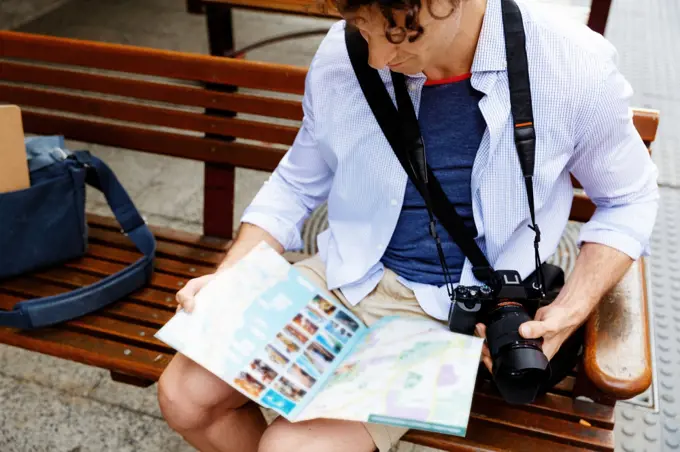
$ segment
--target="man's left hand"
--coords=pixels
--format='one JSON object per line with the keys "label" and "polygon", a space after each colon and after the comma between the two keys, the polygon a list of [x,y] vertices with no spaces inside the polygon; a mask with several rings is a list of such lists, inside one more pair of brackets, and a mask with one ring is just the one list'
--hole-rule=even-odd
{"label": "man's left hand", "polygon": [[[602,298],[618,283],[632,265],[633,259],[627,254],[615,248],[599,243],[583,242],[575,266],[560,293],[552,303],[537,310],[534,319],[525,323],[520,326],[520,336],[529,339],[543,338],[542,349],[547,358],[551,360],[569,336],[575,332],[586,320]],[[487,368],[492,372],[492,361],[488,347],[484,343],[482,359]],[[485,329],[483,324],[478,323],[474,334],[485,339]]]}
{"label": "man's left hand", "polygon": [[534,339],[543,338],[542,349],[548,360],[551,360],[565,341],[576,331],[581,324],[583,319],[572,310],[561,304],[555,303],[541,308],[537,310],[534,320],[526,322],[519,327],[520,335],[526,339]]}
{"label": "man's left hand", "polygon": [[[552,304],[541,308],[537,310],[534,320],[528,321],[521,325],[519,331],[521,336],[527,339],[534,339],[543,338],[542,349],[548,360],[552,359],[565,341],[576,331],[583,321],[578,314],[572,309],[568,308],[561,303],[553,302]],[[485,343],[482,352],[482,360],[489,371],[492,372],[492,361],[488,347]],[[486,328],[484,324],[478,323],[475,330],[477,336],[486,338]]]}

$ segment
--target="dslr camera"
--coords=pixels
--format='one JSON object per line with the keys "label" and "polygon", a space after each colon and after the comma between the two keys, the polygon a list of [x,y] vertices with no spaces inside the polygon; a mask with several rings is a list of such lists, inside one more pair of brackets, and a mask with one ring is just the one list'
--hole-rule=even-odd
{"label": "dslr camera", "polygon": [[488,285],[476,286],[457,286],[454,291],[448,319],[449,329],[453,332],[472,335],[476,324],[483,323],[486,327],[486,338],[492,361],[492,378],[503,398],[510,404],[521,404],[533,402],[541,387],[551,377],[550,364],[541,347],[543,339],[525,339],[519,333],[519,325],[533,319],[542,299],[540,290],[534,286],[523,283],[517,271],[498,270],[493,272]]}

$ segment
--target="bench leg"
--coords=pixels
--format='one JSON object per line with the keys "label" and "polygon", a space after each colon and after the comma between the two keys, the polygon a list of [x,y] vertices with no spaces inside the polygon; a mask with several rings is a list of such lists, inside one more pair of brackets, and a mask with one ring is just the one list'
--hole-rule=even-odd
{"label": "bench leg", "polygon": [[[206,163],[204,175],[205,186],[204,193],[204,235],[231,239],[233,235],[234,203],[235,169],[233,165]],[[209,4],[206,8],[207,25],[209,37],[210,54],[214,56],[223,56],[233,49],[232,15],[231,8],[225,5]],[[233,92],[237,89],[232,86],[207,84],[206,89],[223,92]],[[234,117],[236,113],[228,111],[207,109],[205,114],[214,116],[227,117]],[[223,136],[207,134],[205,138],[230,141],[235,138]]]}
{"label": "bench leg", "polygon": [[588,22],[588,27],[604,36],[610,10],[612,0],[591,0],[591,7]]}
{"label": "bench leg", "polygon": [[229,51],[233,50],[234,46],[233,34],[232,13],[231,7],[225,4],[209,4],[205,6],[210,52],[214,56],[223,56]]}
{"label": "bench leg", "polygon": [[113,381],[120,383],[146,388],[154,384],[154,381],[149,380],[138,377],[133,376],[122,373],[111,371],[110,374]]}
{"label": "bench leg", "polygon": [[193,14],[200,14],[204,13],[204,6],[202,0],[186,0],[186,9],[188,13]]}
{"label": "bench leg", "polygon": [[231,239],[233,235],[234,203],[235,173],[235,167],[231,165],[223,165],[210,163],[206,163],[204,175],[205,186],[204,191],[204,234],[208,236]]}

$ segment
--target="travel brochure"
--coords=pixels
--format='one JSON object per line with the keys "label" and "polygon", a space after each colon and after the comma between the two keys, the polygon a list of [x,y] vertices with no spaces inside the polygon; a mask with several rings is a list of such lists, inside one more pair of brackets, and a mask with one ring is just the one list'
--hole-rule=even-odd
{"label": "travel brochure", "polygon": [[463,436],[466,432],[482,345],[482,338],[450,332],[444,324],[425,317],[386,317],[368,328],[348,309],[325,290],[315,285],[267,244],[263,242],[237,263],[222,272],[199,292],[192,314],[181,310],[156,333],[157,338],[196,362],[260,405],[273,410],[292,422],[320,418],[380,423]]}

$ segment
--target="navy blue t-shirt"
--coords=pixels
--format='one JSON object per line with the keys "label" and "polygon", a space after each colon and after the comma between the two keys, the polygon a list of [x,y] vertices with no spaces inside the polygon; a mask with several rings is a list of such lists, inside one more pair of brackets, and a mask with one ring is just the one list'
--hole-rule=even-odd
{"label": "navy blue t-shirt", "polygon": [[[427,160],[447,196],[467,225],[475,231],[471,205],[471,172],[473,163],[486,127],[485,122],[478,105],[483,94],[473,88],[469,75],[425,84],[422,94],[419,117],[419,122],[425,146]],[[382,259],[385,266],[410,281],[442,286],[445,282],[434,239],[429,234],[429,217],[422,198],[409,178],[401,213],[396,228]],[[447,264],[454,283],[459,280],[465,257],[438,221],[438,230]]]}

